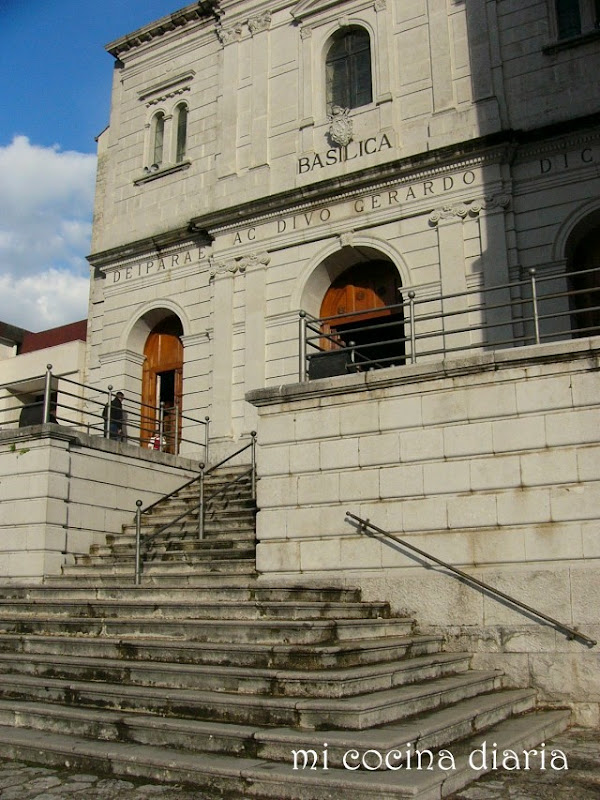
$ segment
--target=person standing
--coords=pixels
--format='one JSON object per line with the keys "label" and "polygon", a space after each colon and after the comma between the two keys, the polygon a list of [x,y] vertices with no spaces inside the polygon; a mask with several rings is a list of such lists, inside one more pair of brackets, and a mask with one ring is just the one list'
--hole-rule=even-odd
{"label": "person standing", "polygon": [[123,420],[124,414],[122,404],[124,397],[124,393],[119,391],[113,397],[110,403],[107,403],[104,408],[102,414],[104,421],[104,427],[105,437],[118,441],[123,441]]}

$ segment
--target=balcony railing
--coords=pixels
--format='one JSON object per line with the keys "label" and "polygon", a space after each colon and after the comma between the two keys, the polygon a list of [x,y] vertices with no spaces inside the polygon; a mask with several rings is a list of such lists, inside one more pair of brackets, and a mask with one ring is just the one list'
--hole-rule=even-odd
{"label": "balcony railing", "polygon": [[[208,461],[209,417],[193,411],[182,413],[179,404],[151,406],[129,397],[124,398],[121,409],[116,411],[113,404],[115,393],[110,385],[106,390],[84,384],[66,376],[53,374],[52,365],[48,364],[45,375],[29,377],[23,382],[23,391],[21,396],[19,381],[14,381],[0,387],[3,396],[0,411],[0,425],[3,429],[52,422],[92,435],[96,435],[122,442],[126,441],[152,449],[176,454],[180,452],[182,444],[190,445],[189,449],[201,449],[204,461]],[[23,403],[21,397],[31,392],[31,386],[37,386],[41,391],[35,393],[38,398],[33,402]],[[118,425],[110,424],[118,420]]]}
{"label": "balcony railing", "polygon": [[582,270],[539,275],[532,268],[525,280],[456,293],[428,296],[417,287],[407,292],[406,299],[398,304],[319,318],[300,311],[299,352],[299,380],[303,382],[309,379],[442,359],[460,353],[501,349],[600,334],[600,267]]}

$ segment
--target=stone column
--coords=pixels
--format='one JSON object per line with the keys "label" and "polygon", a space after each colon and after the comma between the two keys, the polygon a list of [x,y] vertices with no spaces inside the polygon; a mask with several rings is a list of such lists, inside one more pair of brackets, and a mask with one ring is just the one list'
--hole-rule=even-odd
{"label": "stone column", "polygon": [[427,0],[428,16],[429,20],[430,58],[432,75],[433,107],[434,113],[449,109],[454,105],[451,52],[450,43],[448,13],[446,0]]}
{"label": "stone column", "polygon": [[238,69],[239,49],[239,43],[243,29],[239,25],[231,28],[217,27],[217,35],[223,47],[222,59],[221,92],[219,99],[219,140],[221,144],[221,151],[217,160],[217,176],[221,178],[237,173],[237,108],[239,79]]}
{"label": "stone column", "polygon": [[309,152],[313,146],[314,116],[313,99],[314,88],[312,48],[312,28],[305,26],[300,29],[301,43],[300,80],[301,89],[300,108],[301,152]]}
{"label": "stone column", "polygon": [[248,26],[252,35],[252,95],[253,99],[252,112],[252,167],[260,167],[268,164],[268,114],[269,92],[269,36],[268,32],[271,20],[271,13],[267,11],[248,19]]}
{"label": "stone column", "polygon": [[214,342],[213,349],[211,438],[227,438],[232,436],[232,392],[233,348],[233,273],[221,262],[213,262],[211,277],[214,283],[213,308],[213,328]]}

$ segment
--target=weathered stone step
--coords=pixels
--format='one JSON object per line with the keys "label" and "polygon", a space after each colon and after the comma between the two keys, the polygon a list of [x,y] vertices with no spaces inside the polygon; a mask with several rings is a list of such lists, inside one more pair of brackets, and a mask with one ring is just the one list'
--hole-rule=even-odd
{"label": "weathered stone step", "polygon": [[[146,578],[155,575],[168,576],[170,580],[181,575],[191,575],[196,577],[219,574],[224,577],[236,575],[256,575],[255,559],[217,559],[207,562],[200,561],[191,563],[180,561],[171,562],[167,561],[144,563],[143,573]],[[133,580],[133,563],[120,564],[116,563],[109,563],[94,566],[90,565],[64,565],[62,574],[67,577],[89,576],[98,578],[102,576],[120,578],[122,581],[123,576],[130,576]]]}
{"label": "weathered stone step", "polygon": [[[231,529],[224,532],[216,529],[205,529],[203,539],[199,539],[197,526],[176,533],[169,531],[159,534],[152,534],[152,541],[156,546],[175,541],[187,542],[193,541],[207,546],[211,545],[220,547],[235,546],[246,546],[250,543],[255,543],[255,536],[254,525]],[[135,532],[132,528],[131,533],[125,533],[107,536],[107,545],[93,545],[91,549],[93,552],[97,547],[110,546],[116,550],[122,547],[128,548],[135,547]],[[145,533],[142,529],[142,541]]]}
{"label": "weathered stone step", "polygon": [[0,702],[0,724],[118,742],[126,742],[159,746],[166,744],[188,752],[213,753],[251,757],[287,763],[293,760],[293,752],[312,749],[322,756],[326,748],[329,767],[342,767],[344,755],[353,750],[387,753],[398,749],[403,755],[402,762],[406,763],[406,754],[414,755],[417,748],[423,753],[424,749],[436,750],[497,724],[512,715],[529,712],[535,707],[535,692],[527,689],[515,689],[465,700],[448,709],[436,710],[407,723],[387,725],[371,730],[359,731],[309,731],[290,728],[267,728],[238,724],[162,717],[140,714],[13,700]]}
{"label": "weathered stone step", "polygon": [[79,600],[67,597],[56,598],[44,597],[33,600],[20,598],[10,599],[0,598],[0,616],[5,611],[27,618],[41,613],[45,616],[54,615],[61,617],[125,618],[132,616],[139,618],[168,619],[276,619],[299,620],[326,619],[373,619],[390,617],[389,605],[385,603],[348,602],[278,601],[262,601],[248,599],[244,602],[196,600],[191,598],[158,602],[153,599],[132,599],[128,598]]}
{"label": "weathered stone step", "polygon": [[439,653],[441,649],[442,637],[431,635],[392,637],[385,639],[367,639],[336,644],[315,644],[311,645],[239,643],[229,645],[225,643],[183,642],[172,640],[131,638],[63,636],[59,635],[33,635],[3,634],[0,638],[0,652],[31,653],[142,660],[162,663],[174,660],[181,664],[200,664],[218,666],[245,666],[307,670],[366,665]]}
{"label": "weathered stone step", "polygon": [[332,727],[359,730],[397,721],[501,688],[501,679],[497,672],[471,671],[466,673],[434,679],[425,684],[409,685],[362,695],[339,698],[304,698],[268,695],[230,694],[225,692],[116,684],[94,681],[65,680],[10,673],[0,673],[0,689],[3,697],[96,707],[153,713],[166,716],[272,726],[291,726],[303,728]]}
{"label": "weathered stone step", "polygon": [[245,580],[242,585],[196,586],[192,587],[178,584],[153,587],[119,585],[94,587],[81,586],[80,582],[69,583],[64,579],[60,579],[60,585],[0,586],[0,598],[7,600],[11,599],[52,601],[57,600],[87,601],[102,600],[151,602],[158,603],[165,601],[174,602],[186,601],[219,603],[226,602],[244,603],[249,601],[261,602],[360,603],[360,589],[352,588],[313,586],[274,585],[253,583]]}
{"label": "weathered stone step", "polygon": [[163,747],[107,742],[38,731],[0,726],[0,740],[3,754],[7,757],[64,766],[66,761],[72,769],[109,771],[116,775],[145,777],[163,781],[194,784],[209,795],[226,795],[232,800],[330,800],[348,795],[355,800],[397,800],[402,797],[417,800],[438,800],[455,792],[473,780],[473,771],[468,762],[468,754],[481,746],[483,740],[496,743],[498,749],[528,749],[562,731],[568,723],[569,713],[559,712],[539,712],[496,724],[484,738],[480,733],[464,743],[451,771],[437,769],[364,772],[335,769],[293,770],[292,762],[277,765],[260,759],[231,757],[226,755],[186,753]]}
{"label": "weathered stone step", "polygon": [[152,636],[161,638],[236,644],[244,642],[261,643],[293,643],[297,645],[341,641],[349,639],[407,635],[411,632],[413,621],[405,618],[356,620],[296,620],[168,619],[155,619],[128,617],[122,619],[106,617],[93,618],[45,616],[41,615],[31,618],[11,614],[5,611],[0,616],[0,632],[21,634],[58,634],[104,636]]}
{"label": "weathered stone step", "polygon": [[[213,564],[217,562],[243,560],[253,560],[255,555],[255,549],[246,547],[238,549],[229,548],[221,549],[190,549],[178,548],[166,549],[161,547],[148,549],[143,546],[142,553],[144,565],[149,565],[156,561],[170,561],[179,560],[183,562],[204,563]],[[132,550],[126,553],[120,552],[113,552],[109,549],[101,554],[83,554],[75,556],[75,564],[88,566],[103,565],[115,561],[121,565],[135,562],[135,554]]]}
{"label": "weathered stone step", "polygon": [[167,689],[200,689],[207,691],[304,698],[340,698],[385,690],[460,673],[468,669],[470,654],[443,653],[390,663],[321,671],[229,666],[221,666],[217,673],[212,665],[188,665],[76,656],[30,654],[25,661],[20,653],[0,653],[0,673],[22,674],[42,678],[57,678],[67,681],[101,681],[109,683],[125,683],[131,686],[163,687]]}

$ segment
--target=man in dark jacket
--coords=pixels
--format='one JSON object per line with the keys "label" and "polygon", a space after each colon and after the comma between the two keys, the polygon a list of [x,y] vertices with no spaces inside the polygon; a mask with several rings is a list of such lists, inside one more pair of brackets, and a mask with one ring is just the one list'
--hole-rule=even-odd
{"label": "man in dark jacket", "polygon": [[124,398],[123,392],[117,392],[113,397],[110,404],[110,415],[109,412],[109,404],[107,403],[103,409],[102,416],[105,421],[105,436],[118,441],[123,441],[123,413],[122,402]]}

